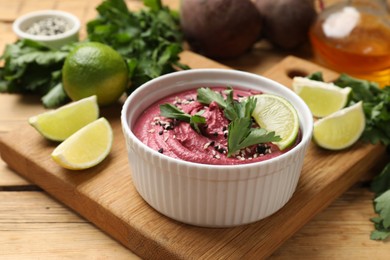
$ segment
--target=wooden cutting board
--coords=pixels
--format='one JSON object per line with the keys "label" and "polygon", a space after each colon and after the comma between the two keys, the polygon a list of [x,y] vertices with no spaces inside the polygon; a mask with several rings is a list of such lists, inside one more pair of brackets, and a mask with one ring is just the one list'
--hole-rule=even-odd
{"label": "wooden cutting board", "polygon": [[[383,146],[358,143],[349,149],[338,152],[325,151],[311,144],[306,156],[302,173],[297,189],[292,198],[280,211],[265,219],[252,224],[231,228],[202,228],[179,223],[160,214],[147,205],[136,191],[132,183],[131,173],[128,164],[125,144],[120,125],[120,104],[102,110],[102,115],[110,119],[114,132],[114,143],[112,151],[103,163],[91,169],[79,172],[66,170],[55,164],[50,157],[51,152],[57,144],[45,140],[27,123],[17,131],[2,135],[0,142],[0,151],[2,159],[13,169],[21,175],[38,185],[54,197],[76,211],[141,257],[147,259],[261,259],[268,256],[320,211],[326,207],[336,198],[354,184],[370,173],[370,169],[385,159],[385,150]],[[306,61],[290,56],[268,71],[264,75],[290,87],[293,75],[304,75],[321,70],[327,80],[334,79],[338,74]],[[190,52],[185,52],[182,56],[183,62],[194,68],[228,68],[215,62]]]}

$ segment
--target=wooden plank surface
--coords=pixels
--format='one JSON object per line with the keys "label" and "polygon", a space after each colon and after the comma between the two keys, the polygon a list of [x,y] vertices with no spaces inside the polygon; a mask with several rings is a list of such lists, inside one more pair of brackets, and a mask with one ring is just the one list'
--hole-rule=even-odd
{"label": "wooden plank surface", "polygon": [[[146,258],[185,258],[189,256],[196,258],[212,258],[267,257],[314,216],[359,180],[384,157],[384,147],[358,143],[351,148],[340,152],[331,152],[319,149],[313,143],[309,148],[297,190],[287,205],[275,214],[268,218],[253,224],[234,228],[216,229],[194,227],[176,222],[161,215],[149,207],[139,196],[132,184],[119,118],[121,103],[102,111],[102,115],[108,117],[114,129],[114,145],[110,156],[101,164],[94,168],[79,173],[75,173],[61,168],[50,159],[50,154],[56,144],[45,141],[33,128],[26,125],[21,130],[2,135],[0,149],[3,159],[9,166],[56,198],[75,210],[140,256]],[[335,77],[335,73],[308,62],[291,56],[264,74],[288,86],[292,84],[288,73],[309,73],[320,70],[324,72],[326,78]],[[219,64],[187,51],[183,56],[183,61],[194,67],[219,67]],[[378,156],[366,156],[374,153]]]}
{"label": "wooden plank surface", "polygon": [[372,224],[367,220],[373,217],[372,210],[372,198],[373,194],[368,191],[367,187],[358,185],[336,200],[334,203],[301,229],[298,233],[288,240],[283,246],[276,250],[270,259],[275,260],[305,259],[338,260],[366,260],[370,259],[375,260],[384,260],[389,259],[390,251],[390,247],[389,243],[370,240],[369,235],[373,228]]}
{"label": "wooden plank surface", "polygon": [[[108,259],[129,260],[138,258],[125,248],[97,229],[86,220],[42,192],[36,191],[0,192],[0,259],[15,259],[19,260],[42,259]],[[369,240],[368,235],[372,228],[372,224],[367,220],[373,216],[371,202],[372,193],[368,192],[366,187],[355,186],[307,224],[300,231],[287,241],[269,258],[270,260],[335,259],[340,260],[363,259],[387,260],[390,253],[390,246],[386,243]]]}
{"label": "wooden plank surface", "polygon": [[[0,192],[0,206],[1,210],[0,227],[4,227],[7,223],[8,219],[12,219],[12,229],[5,230],[1,229],[0,244],[0,258],[3,259],[119,259],[138,259],[128,249],[122,246],[94,227],[84,219],[77,214],[50,198],[47,194],[37,191],[20,191],[16,194],[11,191]],[[24,234],[22,237],[20,233]]]}

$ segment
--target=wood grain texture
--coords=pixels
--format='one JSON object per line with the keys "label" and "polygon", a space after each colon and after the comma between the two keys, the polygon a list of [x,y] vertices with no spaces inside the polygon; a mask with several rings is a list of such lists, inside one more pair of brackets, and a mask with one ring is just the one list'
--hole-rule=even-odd
{"label": "wood grain texture", "polygon": [[[54,200],[43,192],[0,192],[0,259],[15,259],[19,260],[42,259],[124,259],[128,260],[137,259],[131,252],[98,230],[89,222],[59,202]],[[287,241],[267,259],[272,260],[295,260],[308,259],[312,260],[335,259],[340,260],[363,259],[387,260],[390,253],[390,246],[386,243],[369,240],[369,234],[374,226],[367,220],[374,216],[372,205],[372,193],[367,191],[367,187],[356,185],[333,202],[331,206],[316,216],[298,232]]]}
{"label": "wood grain texture", "polygon": [[[219,229],[203,228],[186,225],[167,218],[156,212],[143,201],[133,187],[119,120],[121,104],[102,110],[102,115],[109,119],[114,129],[114,142],[113,149],[109,157],[97,167],[80,172],[73,172],[61,168],[52,161],[49,156],[56,144],[46,141],[26,123],[20,130],[1,135],[0,150],[4,161],[19,173],[80,214],[137,254],[144,258],[174,259],[195,258],[263,258],[268,256],[319,212],[365,175],[375,165],[384,158],[384,147],[358,143],[351,148],[340,152],[328,152],[311,145],[305,159],[304,167],[297,190],[287,205],[275,214],[268,218],[253,224],[232,228]],[[282,62],[264,74],[288,86],[292,83],[288,75],[292,71],[310,73],[319,70],[324,72],[326,78],[336,77],[335,73],[294,57],[288,57]],[[221,67],[219,64],[187,51],[183,56],[183,61],[192,65],[192,67]]]}
{"label": "wood grain texture", "polygon": [[369,192],[366,186],[360,184],[354,186],[351,190],[343,194],[343,196],[334,201],[331,206],[319,214],[290,239],[284,243],[282,247],[275,251],[270,259],[275,260],[306,259],[328,259],[347,260],[351,259],[358,260],[365,260],[369,259],[382,260],[389,259],[390,251],[390,246],[387,242],[374,241],[369,239],[369,235],[373,228],[373,224],[368,220],[376,215],[373,213],[372,200],[373,194]]}
{"label": "wood grain texture", "polygon": [[0,259],[59,259],[123,259],[132,260],[139,259],[136,255],[132,254],[128,249],[122,246],[97,229],[87,221],[61,204],[55,201],[43,192],[29,191],[20,191],[16,192],[0,192],[0,229],[1,233],[0,240]]}

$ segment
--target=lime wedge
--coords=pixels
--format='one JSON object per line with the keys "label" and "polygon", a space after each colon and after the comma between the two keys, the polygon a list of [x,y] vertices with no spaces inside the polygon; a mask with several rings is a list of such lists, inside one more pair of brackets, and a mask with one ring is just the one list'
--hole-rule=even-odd
{"label": "lime wedge", "polygon": [[321,147],[332,150],[338,150],[346,148],[354,144],[358,140],[362,133],[365,127],[365,116],[363,110],[362,102],[361,101],[353,105],[340,110],[334,113],[315,122],[314,126],[313,137],[315,142]]}
{"label": "lime wedge", "polygon": [[314,117],[324,117],[329,115],[345,107],[348,101],[349,94],[350,94],[352,89],[349,87],[341,88],[337,86],[332,83],[321,82],[302,77],[294,77],[292,86],[294,91],[303,99],[310,109]]}
{"label": "lime wedge", "polygon": [[275,95],[267,94],[262,94],[260,95],[256,95],[257,102],[256,106],[252,115],[255,120],[260,127],[265,129],[270,132],[274,131],[276,135],[280,136],[282,140],[273,144],[278,146],[280,150],[287,148],[292,145],[295,141],[298,135],[299,129],[299,121],[297,113],[295,109],[290,102],[283,98]]}
{"label": "lime wedge", "polygon": [[68,169],[77,170],[87,169],[96,165],[105,159],[109,153],[111,149],[113,141],[113,131],[108,121],[104,118],[100,118],[82,128],[68,138],[58,146],[56,148],[51,155],[54,161],[63,167]]}
{"label": "lime wedge", "polygon": [[38,132],[46,138],[55,141],[63,141],[82,127],[96,120],[99,115],[99,109],[96,96],[91,96],[63,106],[55,110],[48,111],[38,115],[30,117],[28,121],[30,125],[34,127]]}

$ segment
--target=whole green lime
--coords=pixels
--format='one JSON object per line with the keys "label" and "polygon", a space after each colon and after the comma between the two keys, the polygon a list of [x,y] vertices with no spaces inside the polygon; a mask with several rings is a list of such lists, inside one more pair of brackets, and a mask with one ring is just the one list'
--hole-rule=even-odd
{"label": "whole green lime", "polygon": [[111,104],[117,101],[125,91],[128,83],[128,74],[127,65],[119,53],[109,46],[96,42],[86,42],[80,44],[70,52],[65,61],[62,71],[62,79],[63,87],[68,96],[74,101],[90,96],[96,95],[98,100],[98,104],[103,106]]}

